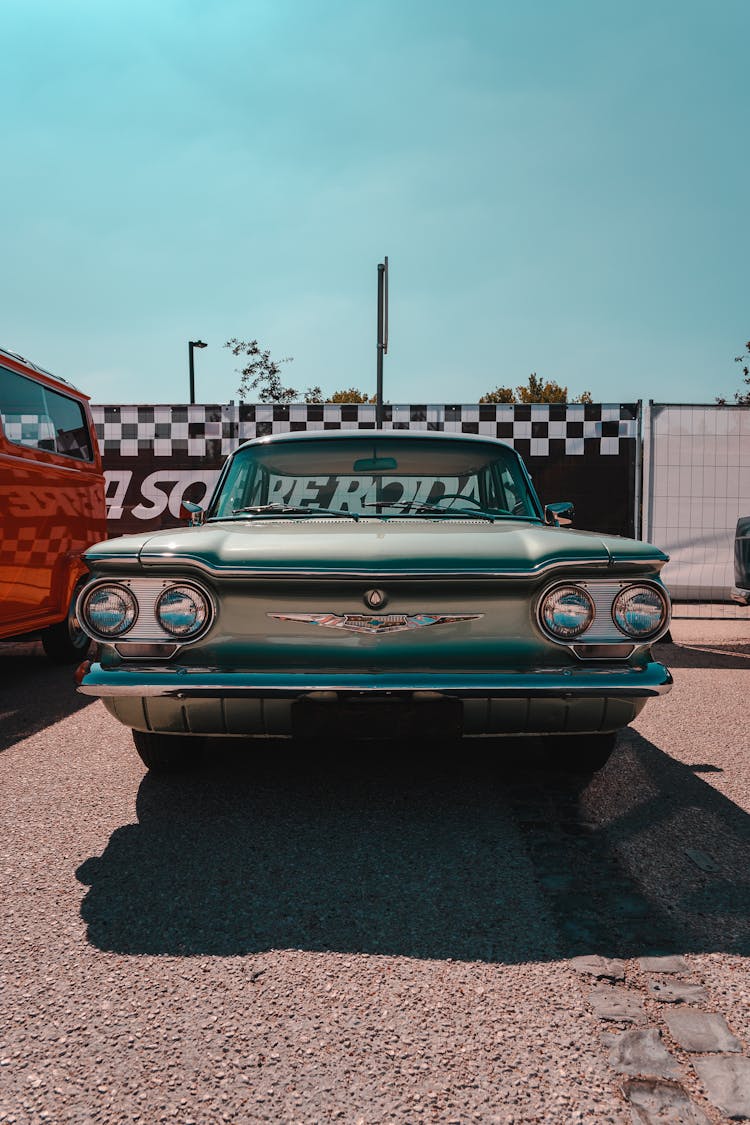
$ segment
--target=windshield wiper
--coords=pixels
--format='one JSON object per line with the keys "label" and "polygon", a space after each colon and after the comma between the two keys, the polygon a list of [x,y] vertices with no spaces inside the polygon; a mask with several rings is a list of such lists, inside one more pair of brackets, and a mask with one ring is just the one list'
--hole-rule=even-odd
{"label": "windshield wiper", "polygon": [[503,518],[500,514],[495,515],[483,510],[472,508],[443,507],[439,505],[422,502],[403,502],[379,501],[378,502],[368,503],[362,506],[380,509],[386,507],[402,509],[405,514],[413,516],[436,514],[442,516],[456,516],[460,518],[476,518],[488,520],[493,523],[496,518]]}
{"label": "windshield wiper", "polygon": [[232,516],[226,517],[213,517],[213,519],[231,519],[242,514],[253,515],[292,515],[333,516],[348,517],[358,521],[360,514],[344,510],[297,506],[278,503],[267,503],[269,504],[254,505],[233,509]]}

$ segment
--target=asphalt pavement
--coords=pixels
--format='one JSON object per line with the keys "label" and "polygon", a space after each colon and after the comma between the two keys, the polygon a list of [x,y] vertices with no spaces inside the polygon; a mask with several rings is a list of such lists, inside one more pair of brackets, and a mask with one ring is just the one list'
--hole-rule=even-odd
{"label": "asphalt pavement", "polygon": [[0,646],[1,958],[0,1123],[50,1123],[379,1122],[626,1123],[719,1123],[750,1110],[750,623],[675,621],[670,644],[659,650],[676,677],[673,693],[652,703],[621,739],[609,765],[588,784],[563,776],[531,739],[452,747],[438,758],[431,746],[337,745],[306,756],[287,744],[212,743],[206,764],[188,778],[146,776],[127,732],[98,703],[74,694],[70,670],[51,667],[36,644]]}

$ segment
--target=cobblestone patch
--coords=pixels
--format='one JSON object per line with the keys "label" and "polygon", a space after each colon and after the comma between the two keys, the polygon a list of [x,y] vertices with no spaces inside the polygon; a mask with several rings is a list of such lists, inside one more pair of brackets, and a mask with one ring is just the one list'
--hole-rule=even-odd
{"label": "cobblestone patch", "polygon": [[639,958],[639,964],[642,971],[648,973],[677,974],[689,972],[689,967],[684,957],[677,955],[670,956],[646,956]]}
{"label": "cobblestone patch", "polygon": [[596,1016],[602,1020],[635,1024],[643,1024],[647,1023],[643,999],[633,991],[622,987],[607,985],[601,985],[589,994],[589,1001]]}
{"label": "cobblestone patch", "polygon": [[656,980],[647,980],[648,995],[659,1002],[672,1004],[687,1003],[703,1003],[708,1001],[708,993],[704,986],[696,983],[677,981],[663,982]]}
{"label": "cobblestone patch", "polygon": [[750,1059],[738,1056],[716,1056],[693,1059],[693,1064],[698,1075],[706,1088],[710,1101],[733,1120],[750,1120]]}
{"label": "cobblestone patch", "polygon": [[[624,1023],[650,1019],[663,1020],[669,1043],[664,1044],[660,1027],[649,1026],[600,1037],[608,1051],[611,1065],[618,1073],[634,1076],[623,1083],[622,1089],[630,1105],[633,1125],[709,1125],[713,1121],[690,1096],[705,1096],[712,1107],[734,1120],[750,1119],[750,1059],[741,1055],[744,1046],[732,1032],[723,1016],[688,1004],[709,1003],[708,991],[702,984],[679,978],[676,969],[687,974],[691,968],[684,957],[646,957],[625,964],[624,984],[601,983],[587,995],[593,1011],[602,1021]],[[702,1085],[704,1094],[695,1089],[695,1081],[668,1047],[681,1053],[682,1064],[690,1064]],[[670,974],[667,980],[654,979],[653,972]],[[598,965],[593,961],[589,969],[595,971]]]}
{"label": "cobblestone patch", "polygon": [[661,1080],[631,1079],[623,1083],[622,1090],[631,1107],[633,1125],[710,1125],[709,1119],[690,1099],[683,1087],[678,1083]]}
{"label": "cobblestone patch", "polygon": [[571,964],[574,970],[582,974],[588,974],[593,976],[597,979],[615,981],[621,981],[625,979],[625,960],[609,958],[595,954],[572,958]]}
{"label": "cobblestone patch", "polygon": [[664,1017],[671,1036],[680,1047],[690,1052],[728,1052],[737,1053],[741,1052],[742,1046],[738,1039],[732,1034],[723,1016],[716,1013],[706,1012],[693,1008],[677,1008],[664,1013]]}
{"label": "cobblestone patch", "polygon": [[656,1078],[677,1078],[681,1072],[677,1063],[662,1043],[660,1030],[653,1028],[646,1030],[637,1030],[627,1031],[618,1036],[610,1050],[610,1061],[617,1073]]}

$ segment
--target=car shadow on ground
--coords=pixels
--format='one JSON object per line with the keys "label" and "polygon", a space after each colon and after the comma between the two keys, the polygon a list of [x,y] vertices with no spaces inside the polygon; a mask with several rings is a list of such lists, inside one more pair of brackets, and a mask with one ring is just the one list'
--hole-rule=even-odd
{"label": "car shadow on ground", "polygon": [[24,642],[0,642],[0,752],[95,702],[92,698],[83,696],[76,692],[73,678],[75,665],[55,665],[45,655],[40,641]]}
{"label": "car shadow on ground", "polygon": [[655,650],[656,658],[672,668],[750,669],[750,642],[733,642],[721,643],[705,642],[690,644],[659,644]]}
{"label": "car shadow on ground", "polygon": [[[443,747],[443,755],[415,753],[414,748],[360,744],[304,754],[296,746],[210,744],[211,762],[194,775],[172,778],[144,777],[137,798],[138,822],[116,830],[102,855],[86,861],[76,874],[87,889],[81,909],[93,946],[126,954],[237,955],[283,948],[517,963],[595,952],[621,956],[692,950],[750,952],[750,818],[693,771],[628,730],[608,766],[589,783],[556,772],[535,740],[494,740],[478,750],[461,744]],[[711,829],[710,855],[697,851],[695,825]]]}

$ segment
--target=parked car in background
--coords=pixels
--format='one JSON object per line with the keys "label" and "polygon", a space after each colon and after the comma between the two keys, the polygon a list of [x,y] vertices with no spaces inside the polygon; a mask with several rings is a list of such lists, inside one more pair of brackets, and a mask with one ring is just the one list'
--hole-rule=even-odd
{"label": "parked car in background", "polygon": [[736,530],[734,556],[734,573],[735,583],[732,592],[732,600],[744,605],[750,604],[750,515],[738,519]]}
{"label": "parked car in background", "polygon": [[571,504],[541,505],[520,457],[509,445],[488,438],[442,433],[361,430],[286,434],[249,441],[228,458],[207,511],[190,504],[191,527],[113,539],[90,548],[85,556],[92,573],[79,598],[80,623],[100,645],[100,661],[81,665],[78,690],[103,699],[111,714],[133,729],[136,749],[151,770],[182,768],[194,760],[205,736],[406,737],[421,745],[456,736],[543,735],[559,763],[584,772],[605,764],[619,730],[637,715],[648,699],[670,690],[671,674],[651,655],[651,646],[669,627],[670,602],[658,574],[668,556],[649,544],[562,527],[572,516]]}
{"label": "parked car in background", "polygon": [[55,661],[80,661],[89,649],[90,639],[78,624],[75,614],[76,597],[88,570],[82,556],[85,549],[105,535],[104,476],[87,396],[62,380],[13,353],[0,349],[0,514],[2,533],[0,540],[0,641],[40,633],[45,652]]}

